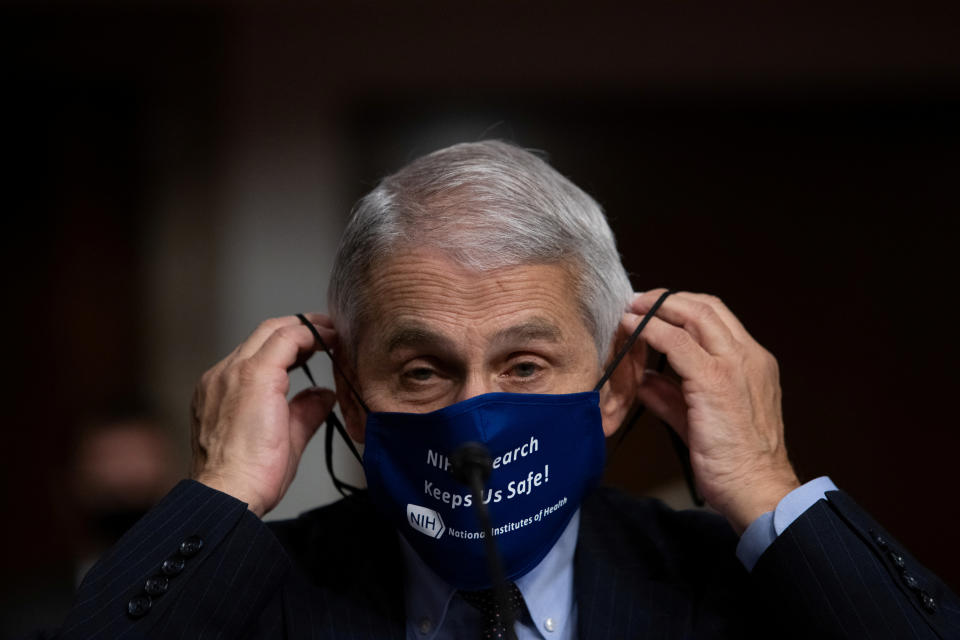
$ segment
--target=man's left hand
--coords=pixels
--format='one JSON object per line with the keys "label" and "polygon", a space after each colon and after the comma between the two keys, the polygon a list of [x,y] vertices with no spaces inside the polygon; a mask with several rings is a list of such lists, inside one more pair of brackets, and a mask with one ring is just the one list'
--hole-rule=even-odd
{"label": "man's left hand", "polygon": [[[673,427],[689,447],[691,462],[699,490],[709,504],[723,514],[739,534],[762,513],[774,509],[780,500],[800,484],[786,454],[778,366],[774,357],[750,336],[739,321],[719,299],[708,295],[680,292],[669,296],[640,335],[642,340],[666,355],[680,382],[644,368],[644,362],[635,362],[638,400]],[[631,333],[665,290],[660,289],[637,295],[623,321],[623,329]],[[640,358],[643,350],[633,352]]]}

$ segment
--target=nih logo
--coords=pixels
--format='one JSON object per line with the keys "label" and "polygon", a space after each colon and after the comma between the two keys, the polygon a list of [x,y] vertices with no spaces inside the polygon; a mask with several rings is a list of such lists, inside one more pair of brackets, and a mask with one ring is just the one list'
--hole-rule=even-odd
{"label": "nih logo", "polygon": [[445,530],[445,526],[439,513],[431,509],[412,504],[407,504],[407,518],[409,523],[413,528],[430,537],[438,539],[442,536]]}

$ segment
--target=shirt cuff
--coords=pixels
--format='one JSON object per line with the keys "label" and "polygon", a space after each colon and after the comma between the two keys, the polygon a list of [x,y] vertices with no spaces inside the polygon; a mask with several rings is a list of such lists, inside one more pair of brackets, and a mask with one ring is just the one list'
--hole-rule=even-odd
{"label": "shirt cuff", "polygon": [[825,499],[826,492],[838,489],[829,477],[821,476],[791,491],[780,501],[774,510],[760,515],[744,532],[736,548],[736,555],[747,570],[751,571],[761,556],[782,532],[810,507],[821,499]]}

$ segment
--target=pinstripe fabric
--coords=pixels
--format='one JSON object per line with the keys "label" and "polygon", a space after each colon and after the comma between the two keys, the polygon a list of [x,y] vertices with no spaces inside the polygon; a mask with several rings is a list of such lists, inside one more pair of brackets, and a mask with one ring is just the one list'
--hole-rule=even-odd
{"label": "pinstripe fabric", "polygon": [[283,590],[289,638],[403,639],[405,635],[402,558],[396,531],[377,515],[364,494],[358,494],[327,507],[307,512],[295,520],[271,524],[271,528],[286,550],[296,566]]}
{"label": "pinstripe fabric", "polygon": [[[581,640],[628,638],[837,638],[960,638],[960,606],[945,586],[904,551],[907,568],[938,601],[937,613],[927,614],[887,553],[873,542],[876,533],[888,538],[890,547],[900,547],[843,493],[833,492],[806,512],[773,543],[749,576],[733,555],[737,537],[720,517],[701,512],[674,512],[655,500],[634,500],[617,491],[602,488],[583,502],[574,577]],[[181,638],[200,639],[289,638],[366,640],[405,637],[401,556],[395,531],[377,517],[363,493],[295,519],[266,526],[235,499],[194,482],[184,480],[90,571],[58,636],[62,638]],[[169,592],[156,598],[150,611],[136,620],[126,614],[127,603],[189,535],[201,535],[205,545],[170,582]]]}
{"label": "pinstripe fabric", "polygon": [[[702,513],[670,511],[656,501],[636,501],[616,492],[600,492],[584,505],[575,571],[581,640],[600,638],[765,638],[960,638],[960,602],[939,579],[923,567],[843,492],[831,492],[788,527],[761,558],[751,575],[732,560],[736,537],[718,517]],[[903,556],[905,568],[938,603],[936,613],[923,609],[917,591],[910,589],[890,555],[891,549]],[[874,542],[878,534],[888,541],[886,551]]]}
{"label": "pinstripe fabric", "polygon": [[749,591],[749,576],[733,555],[738,537],[721,518],[704,512],[675,512],[656,500],[635,500],[620,492],[608,489],[595,492],[583,505],[580,534],[575,560],[575,588],[578,607],[578,626],[580,640],[625,638],[748,638],[743,594]]}
{"label": "pinstripe fabric", "polygon": [[[829,492],[827,501],[819,501],[783,533],[758,562],[753,576],[773,600],[798,603],[783,610],[785,629],[805,629],[790,637],[855,638],[960,638],[960,606],[955,595],[934,575],[921,565],[893,538],[842,492]],[[929,592],[937,603],[937,612],[930,613],[922,606],[918,591],[909,588],[903,576],[903,570],[914,576],[919,588]],[[904,569],[897,567],[892,559],[891,550],[903,556]],[[886,551],[874,542],[878,534],[888,542]]]}
{"label": "pinstripe fabric", "polygon": [[[163,501],[134,526],[86,576],[77,594],[74,606],[64,623],[59,637],[116,640],[149,636],[177,638],[224,637],[242,637],[245,621],[277,590],[290,564],[277,542],[243,503],[191,481],[184,481],[177,485]],[[148,614],[135,620],[127,615],[127,603],[133,597],[142,593],[145,580],[158,572],[164,560],[175,554],[181,542],[190,535],[201,535],[205,545],[198,555],[186,560],[183,572],[170,578],[170,590],[155,599]]]}

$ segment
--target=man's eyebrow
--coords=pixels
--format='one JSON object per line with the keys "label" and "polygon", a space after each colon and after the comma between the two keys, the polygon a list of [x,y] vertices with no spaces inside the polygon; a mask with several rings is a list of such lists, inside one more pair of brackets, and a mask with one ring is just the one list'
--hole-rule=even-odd
{"label": "man's eyebrow", "polygon": [[412,324],[401,326],[391,331],[386,339],[387,353],[403,348],[414,348],[433,347],[448,351],[455,347],[455,343],[450,338],[421,325]]}
{"label": "man's eyebrow", "polygon": [[562,338],[562,332],[558,326],[543,318],[534,318],[525,322],[502,329],[496,332],[492,338],[493,344],[514,343],[525,343],[537,341],[560,342]]}

